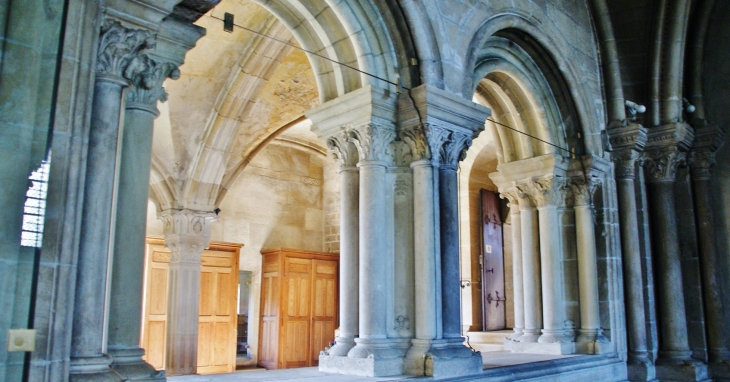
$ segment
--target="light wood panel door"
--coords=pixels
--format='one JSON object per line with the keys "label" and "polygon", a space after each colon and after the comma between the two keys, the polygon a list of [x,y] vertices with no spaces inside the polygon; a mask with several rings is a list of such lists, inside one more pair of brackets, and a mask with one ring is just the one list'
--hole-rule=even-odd
{"label": "light wood panel door", "polygon": [[261,285],[261,316],[259,346],[259,364],[268,369],[277,369],[278,354],[280,307],[280,275],[277,257],[270,256],[265,259],[263,266],[263,271]]}
{"label": "light wood panel door", "polygon": [[[238,261],[241,245],[222,243],[211,243],[209,249],[204,251],[202,257],[198,352],[198,366],[197,373],[201,374],[231,372],[235,370],[236,331],[237,313]],[[140,346],[144,348],[146,353],[144,359],[158,370],[164,370],[165,366],[166,323],[167,319],[168,273],[170,254],[162,239],[147,238],[147,254],[143,328]]]}
{"label": "light wood panel door", "polygon": [[334,338],[334,334],[337,324],[337,301],[336,297],[337,279],[337,261],[332,261],[314,260],[313,269],[314,277],[312,299],[312,315],[311,332],[312,336],[310,354],[310,365],[314,366],[318,365],[318,359],[320,351],[327,347]]}
{"label": "light wood panel door", "polygon": [[148,240],[147,247],[148,260],[146,269],[145,318],[143,324],[143,336],[141,345],[146,351],[144,359],[157,370],[165,370],[165,356],[167,308],[168,266],[170,259],[170,253],[161,240]]}
{"label": "light wood panel door", "polygon": [[233,372],[235,367],[236,324],[237,316],[236,312],[238,273],[238,253],[210,249],[204,252],[202,259],[199,319],[197,373],[203,374]]}
{"label": "light wood panel door", "polygon": [[286,299],[286,313],[283,318],[283,329],[285,333],[283,368],[300,367],[310,366],[309,357],[309,348],[311,296],[311,285],[312,259],[288,258],[285,261],[285,288],[284,295]]}

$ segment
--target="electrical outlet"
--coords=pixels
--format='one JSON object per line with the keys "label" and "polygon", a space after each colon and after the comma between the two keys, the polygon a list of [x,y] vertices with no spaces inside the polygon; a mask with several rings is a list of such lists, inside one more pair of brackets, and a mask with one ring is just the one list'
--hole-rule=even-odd
{"label": "electrical outlet", "polygon": [[32,329],[12,329],[8,331],[6,351],[11,352],[30,352],[34,351],[35,347],[35,341],[36,331]]}

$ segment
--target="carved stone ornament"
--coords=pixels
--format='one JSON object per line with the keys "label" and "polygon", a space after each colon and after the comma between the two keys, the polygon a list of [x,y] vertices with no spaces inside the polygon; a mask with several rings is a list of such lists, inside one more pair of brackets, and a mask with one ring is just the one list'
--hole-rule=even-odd
{"label": "carved stone ornament", "polygon": [[595,192],[600,184],[599,180],[595,178],[587,178],[589,179],[581,177],[572,179],[568,184],[569,187],[572,194],[572,198],[575,206],[582,206],[591,205],[591,201]]}
{"label": "carved stone ornament", "polygon": [[342,132],[331,137],[327,141],[327,146],[332,152],[335,159],[339,161],[340,165],[344,167],[355,166],[358,159],[357,150],[349,141],[349,132]]}
{"label": "carved stone ornament", "polygon": [[676,177],[677,169],[681,163],[685,161],[686,157],[686,153],[682,152],[681,153],[677,147],[669,147],[647,152],[644,156],[644,164],[647,174],[649,182],[674,182]]}
{"label": "carved stone ornament", "polygon": [[403,179],[399,179],[395,181],[394,188],[394,192],[396,196],[402,197],[406,197],[408,194],[409,187],[407,182]]}
{"label": "carved stone ornament", "polygon": [[547,176],[545,177],[540,177],[529,180],[516,183],[517,188],[520,192],[520,205],[524,201],[538,207],[551,206],[564,206],[566,201],[566,197],[568,193],[568,183],[566,179],[553,176]]}
{"label": "carved stone ornament", "polygon": [[210,239],[210,227],[212,223],[217,220],[217,216],[213,213],[185,210],[164,211],[160,217],[163,221],[165,246],[169,248],[171,252],[171,263],[190,263],[199,264],[203,250],[208,247]]}
{"label": "carved stone ornament", "polygon": [[125,28],[120,22],[106,18],[102,26],[97,61],[97,78],[109,77],[121,82],[131,81],[136,74],[145,70],[147,66],[137,56],[141,51],[155,48],[155,38],[150,31]]}
{"label": "carved stone ornament", "polygon": [[390,162],[392,156],[390,150],[390,146],[394,139],[396,134],[393,127],[377,123],[369,123],[349,131],[349,141],[353,143],[357,148],[360,161],[373,161]]}
{"label": "carved stone ornament", "polygon": [[611,153],[611,159],[614,163],[616,176],[617,179],[634,179],[636,175],[636,163],[640,156],[640,154],[633,150],[624,150]]}
{"label": "carved stone ornament", "polygon": [[705,149],[701,149],[699,150],[693,150],[690,155],[689,162],[691,170],[691,175],[693,179],[700,180],[711,180],[712,168],[715,162],[715,158],[716,152]]}
{"label": "carved stone ornament", "polygon": [[158,101],[164,102],[167,101],[167,94],[162,84],[167,78],[178,79],[180,76],[180,72],[177,66],[168,62],[159,63],[145,54],[139,54],[139,60],[143,62],[147,69],[135,74],[131,81],[133,86],[127,94],[127,98],[128,106],[136,104],[141,104],[155,109]]}
{"label": "carved stone ornament", "polygon": [[400,137],[403,141],[407,143],[411,151],[413,161],[424,160],[430,160],[432,164],[436,165],[440,164],[443,155],[444,145],[448,142],[450,134],[448,130],[431,123],[423,124],[401,130]]}
{"label": "carved stone ornament", "polygon": [[521,210],[524,209],[531,209],[537,206],[535,195],[539,192],[538,191],[535,184],[532,180],[522,180],[524,181],[515,182],[514,193]]}
{"label": "carved stone ornament", "polygon": [[450,135],[449,140],[444,145],[442,150],[441,159],[442,166],[449,166],[455,169],[458,167],[458,163],[464,159],[465,159],[467,150],[472,145],[472,140],[469,135],[453,132]]}
{"label": "carved stone ornament", "polygon": [[725,135],[722,130],[714,126],[705,126],[695,130],[695,139],[694,146],[689,157],[689,162],[693,179],[702,180],[707,180],[711,179],[712,172],[712,168],[715,162],[715,157],[717,150],[721,147],[725,140]]}
{"label": "carved stone ornament", "polygon": [[503,199],[507,199],[509,208],[511,213],[515,213],[518,209],[519,205],[519,191],[515,188],[513,188],[508,190],[500,192],[499,196]]}

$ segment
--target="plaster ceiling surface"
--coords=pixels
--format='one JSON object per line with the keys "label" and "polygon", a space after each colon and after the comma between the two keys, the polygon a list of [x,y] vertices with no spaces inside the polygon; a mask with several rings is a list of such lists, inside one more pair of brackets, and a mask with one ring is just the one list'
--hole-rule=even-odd
{"label": "plaster ceiling surface", "polygon": [[[212,146],[211,141],[224,139],[225,163],[221,164],[227,171],[241,162],[241,158],[250,148],[273,133],[281,133],[282,127],[299,118],[308,110],[319,103],[316,82],[306,54],[299,50],[239,28],[230,33],[223,31],[222,19],[226,11],[235,14],[235,24],[296,44],[290,32],[270,13],[259,5],[247,0],[225,0],[194,23],[205,28],[206,34],[187,55],[178,80],[167,80],[164,85],[169,95],[167,104],[159,109],[163,114],[157,121],[153,154],[169,173],[160,175],[182,182],[189,177],[199,163],[204,145]],[[241,104],[232,116],[225,110],[231,102]],[[313,144],[324,145],[311,134],[299,134],[301,139],[314,140]],[[219,132],[221,123],[229,132],[225,135]]]}

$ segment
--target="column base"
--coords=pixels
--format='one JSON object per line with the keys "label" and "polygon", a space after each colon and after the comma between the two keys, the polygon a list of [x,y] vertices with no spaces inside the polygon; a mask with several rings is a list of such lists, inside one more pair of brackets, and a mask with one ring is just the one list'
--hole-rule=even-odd
{"label": "column base", "polygon": [[165,371],[159,371],[142,359],[146,350],[139,348],[132,349],[110,349],[110,354],[113,359],[112,368],[125,377],[125,381],[166,381]]}
{"label": "column base", "polygon": [[370,356],[366,358],[355,358],[347,356],[340,356],[326,355],[322,352],[319,357],[319,371],[332,373],[370,377],[376,377],[397,376],[402,374],[403,366],[403,358],[399,357],[393,358],[380,358],[376,356]]}
{"label": "column base", "polygon": [[614,352],[611,342],[598,330],[581,330],[575,341],[575,352],[581,354],[606,354]]}
{"label": "column base", "polygon": [[355,346],[347,353],[347,357],[354,358],[368,358],[372,357],[382,359],[398,358],[403,356],[408,348],[408,340],[390,339],[387,338],[383,339],[354,338]]}
{"label": "column base", "polygon": [[88,382],[119,382],[124,380],[123,377],[111,368],[111,359],[106,356],[102,356],[98,357],[71,358],[71,361],[69,373],[69,381]]}
{"label": "column base", "polygon": [[707,365],[698,361],[690,360],[681,361],[665,360],[657,360],[656,369],[656,377],[661,381],[710,381],[708,371]]}
{"label": "column base", "polygon": [[524,335],[523,330],[522,328],[514,328],[514,333],[509,336],[508,339],[512,341],[519,341],[522,336]]}
{"label": "column base", "polygon": [[656,372],[655,365],[647,359],[637,360],[633,360],[629,359],[627,363],[628,380],[634,382],[640,382],[638,381],[647,382],[647,381],[652,382],[657,381],[656,376]]}
{"label": "column base", "polygon": [[464,337],[433,340],[423,340],[415,339],[411,340],[411,347],[406,354],[403,367],[403,373],[416,376],[429,376],[437,379],[479,374],[483,371],[483,364],[481,353],[473,351],[464,345]]}
{"label": "column base", "polygon": [[517,341],[522,342],[529,343],[533,343],[537,342],[541,335],[540,329],[523,329],[522,334]]}
{"label": "column base", "polygon": [[355,347],[355,339],[346,337],[335,337],[335,345],[331,348],[323,352],[327,355],[334,356],[346,356],[351,349]]}
{"label": "column base", "polygon": [[542,329],[542,335],[539,337],[537,342],[545,344],[560,343],[570,343],[574,341],[575,337],[572,330],[550,329]]}
{"label": "column base", "polygon": [[713,381],[730,381],[730,361],[725,360],[721,362],[713,362],[708,364],[708,369],[709,375]]}
{"label": "column base", "polygon": [[517,342],[506,339],[504,342],[504,350],[516,353],[548,354],[557,355],[561,355],[574,354],[576,351],[576,344],[572,342],[567,342],[563,343],[559,342],[551,343],[525,342]]}

